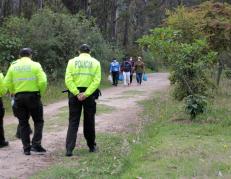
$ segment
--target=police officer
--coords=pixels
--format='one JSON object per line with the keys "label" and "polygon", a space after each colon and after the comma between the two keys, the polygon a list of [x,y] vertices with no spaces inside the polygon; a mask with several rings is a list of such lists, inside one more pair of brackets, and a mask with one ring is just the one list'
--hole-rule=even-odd
{"label": "police officer", "polygon": [[3,119],[5,111],[3,105],[1,96],[5,94],[7,90],[4,84],[3,79],[4,78],[2,73],[0,73],[0,148],[3,147],[7,146],[9,145],[8,141],[5,141],[4,132],[3,123]]}
{"label": "police officer", "polygon": [[100,84],[101,78],[101,69],[100,62],[98,61],[90,55],[90,47],[86,44],[80,45],[79,51],[80,55],[70,60],[69,61],[66,70],[65,79],[65,83],[69,91],[69,123],[66,140],[66,156],[72,156],[72,152],[75,146],[82,108],[83,106],[83,112],[84,116],[83,127],[84,136],[87,142],[89,148],[89,152],[95,152],[97,148],[96,149],[95,136],[95,121],[96,105],[95,98],[93,94],[96,91]]}
{"label": "police officer", "polygon": [[[13,107],[14,113],[17,118],[18,118],[21,132],[21,138],[25,155],[31,155],[30,151],[39,152],[47,152],[41,145],[43,126],[44,122],[43,117],[43,107],[41,102],[40,97],[45,91],[47,84],[47,79],[45,74],[40,64],[37,62],[32,61],[32,50],[29,48],[24,48],[20,50],[20,58],[12,63],[8,70],[7,74],[5,78],[5,82],[11,94],[15,96],[15,99]],[[31,115],[34,123],[34,135],[32,141],[32,146],[30,140],[30,134],[29,119]]]}

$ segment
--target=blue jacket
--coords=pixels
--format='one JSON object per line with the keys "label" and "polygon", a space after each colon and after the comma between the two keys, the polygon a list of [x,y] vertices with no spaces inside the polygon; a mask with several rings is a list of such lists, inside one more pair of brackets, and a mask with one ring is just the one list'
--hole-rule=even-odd
{"label": "blue jacket", "polygon": [[119,72],[120,70],[120,65],[117,61],[113,61],[110,65],[110,73],[113,72]]}

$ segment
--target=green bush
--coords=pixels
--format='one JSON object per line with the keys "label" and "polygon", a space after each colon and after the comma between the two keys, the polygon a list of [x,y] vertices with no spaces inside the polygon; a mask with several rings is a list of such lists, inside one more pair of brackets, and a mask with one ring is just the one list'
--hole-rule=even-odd
{"label": "green bush", "polygon": [[18,58],[19,51],[24,45],[24,35],[22,34],[26,34],[28,30],[28,26],[27,22],[28,21],[23,18],[19,18],[11,16],[12,17],[7,18],[2,26],[0,26],[0,58],[1,70],[5,72],[7,69],[10,63]]}
{"label": "green bush", "polygon": [[[214,85],[211,81],[207,74],[207,72],[213,65],[216,59],[217,53],[209,50],[207,42],[203,39],[199,40],[195,39],[193,43],[186,43],[181,40],[182,35],[181,31],[177,31],[173,29],[169,28],[157,28],[152,30],[150,35],[145,36],[137,41],[143,46],[148,47],[151,52],[155,55],[157,54],[164,59],[169,66],[171,71],[170,80],[172,85],[174,85],[174,89],[173,93],[175,98],[182,101],[185,97],[192,95],[206,96],[210,96],[210,92]],[[196,115],[199,113],[193,113]]]}
{"label": "green bush", "polygon": [[162,66],[162,64],[160,58],[156,57],[154,57],[152,53],[148,51],[147,52],[143,52],[143,55],[145,66],[149,68],[154,71],[159,71],[159,70]]}
{"label": "green bush", "polygon": [[205,112],[207,105],[207,101],[205,96],[195,95],[190,95],[185,98],[185,109],[186,113],[188,113],[191,117],[192,120],[196,118],[197,115]]}
{"label": "green bush", "polygon": [[1,70],[6,71],[7,68],[10,62],[17,58],[18,54],[18,49],[22,46],[22,42],[20,38],[16,38],[12,37],[5,32],[1,29],[0,30],[0,60]]}
{"label": "green bush", "polygon": [[[66,65],[68,60],[78,55],[78,50],[79,46],[83,43],[88,43],[92,48],[92,52],[93,56],[99,60],[104,68],[108,67],[109,63],[113,56],[120,56],[120,51],[115,47],[113,47],[104,40],[99,30],[95,24],[94,19],[86,19],[84,15],[78,14],[74,15],[58,13],[53,12],[47,9],[44,9],[33,15],[29,21],[25,19],[16,17],[11,17],[6,20],[2,28],[2,29],[6,30],[8,34],[13,40],[19,39],[23,42],[16,46],[17,54],[20,46],[33,48],[34,53],[33,55],[35,60],[40,62],[51,79],[55,80],[58,79],[63,78]],[[4,50],[5,53],[9,53],[8,52]],[[16,58],[14,56],[11,60]]]}

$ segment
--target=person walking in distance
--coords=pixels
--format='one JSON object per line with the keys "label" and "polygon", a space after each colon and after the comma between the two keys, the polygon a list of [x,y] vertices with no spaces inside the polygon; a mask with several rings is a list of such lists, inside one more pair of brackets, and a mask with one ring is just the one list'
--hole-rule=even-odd
{"label": "person walking in distance", "polygon": [[110,65],[110,72],[112,76],[113,84],[111,84],[117,86],[118,82],[119,75],[120,69],[120,65],[117,61],[116,58],[113,58],[113,60]]}
{"label": "person walking in distance", "polygon": [[130,64],[129,59],[128,61],[126,57],[125,59],[124,57],[123,62],[121,66],[121,71],[123,72],[124,82],[124,86],[128,86],[126,85],[130,86],[130,73],[132,69],[131,62]]}
{"label": "person walking in distance", "polygon": [[[13,109],[14,111],[14,115],[18,118],[20,127],[21,137],[22,142],[25,155],[30,155],[31,151],[38,152],[47,152],[41,145],[43,128],[44,123],[43,114],[43,106],[40,98],[44,93],[47,86],[47,80],[46,75],[43,70],[41,66],[38,62],[34,62],[32,59],[32,50],[29,48],[24,48],[20,50],[20,58],[12,63],[7,72],[5,79],[5,83],[11,94],[15,96],[14,101]],[[32,140],[32,144],[31,146],[30,134],[29,119],[31,115],[34,123],[34,134]]]}
{"label": "person walking in distance", "polygon": [[66,140],[66,156],[71,157],[76,144],[77,135],[82,109],[83,108],[84,121],[83,122],[83,132],[89,148],[89,152],[96,152],[97,150],[95,139],[95,122],[96,104],[95,100],[94,93],[100,85],[101,77],[101,66],[99,61],[94,58],[90,55],[90,46],[86,44],[82,44],[79,49],[79,56],[69,60],[66,70],[65,79],[65,83],[69,91],[69,122]]}
{"label": "person walking in distance", "polygon": [[7,89],[4,84],[4,78],[2,73],[0,73],[0,148],[4,147],[9,145],[8,141],[5,140],[4,132],[3,121],[4,116],[5,112],[3,104],[2,99],[1,97],[6,93]]}
{"label": "person walking in distance", "polygon": [[139,84],[140,86],[142,82],[142,78],[145,68],[145,67],[141,57],[138,57],[138,59],[135,64],[136,78],[138,86]]}

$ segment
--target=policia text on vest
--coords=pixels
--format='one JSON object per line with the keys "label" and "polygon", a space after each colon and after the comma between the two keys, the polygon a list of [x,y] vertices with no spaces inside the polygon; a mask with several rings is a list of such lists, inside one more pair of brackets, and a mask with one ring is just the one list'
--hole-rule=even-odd
{"label": "policia text on vest", "polygon": [[[18,118],[20,127],[21,137],[22,142],[25,155],[30,155],[30,151],[39,152],[47,152],[41,145],[43,128],[44,121],[43,116],[43,106],[40,98],[46,90],[47,84],[47,78],[40,64],[31,60],[32,56],[32,50],[29,48],[23,48],[20,52],[20,58],[11,64],[9,68],[4,81],[6,86],[11,94],[14,95],[14,99],[13,109],[14,115]],[[30,132],[29,121],[30,115],[34,122],[34,134],[32,140],[32,144],[30,138]]]}
{"label": "policia text on vest", "polygon": [[90,47],[85,44],[81,45],[79,50],[80,54],[79,56],[69,60],[66,70],[65,79],[65,83],[69,91],[69,123],[66,140],[66,156],[72,156],[72,152],[75,147],[77,137],[77,133],[79,125],[81,115],[82,107],[83,109],[84,120],[83,125],[84,130],[83,132],[89,148],[89,152],[95,152],[97,148],[96,149],[95,134],[95,121],[96,105],[95,98],[93,94],[98,88],[100,84],[101,78],[101,67],[99,61],[94,58],[90,56]]}

